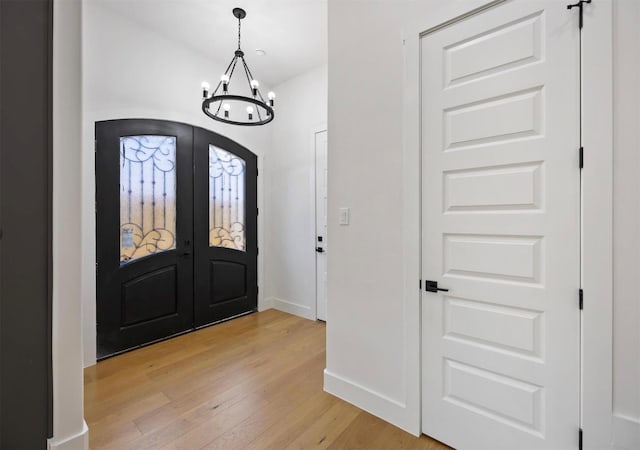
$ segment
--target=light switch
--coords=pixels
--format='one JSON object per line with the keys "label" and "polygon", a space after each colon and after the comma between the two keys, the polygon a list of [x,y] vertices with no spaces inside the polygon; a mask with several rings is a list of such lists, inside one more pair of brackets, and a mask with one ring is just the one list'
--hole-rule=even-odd
{"label": "light switch", "polygon": [[340,208],[340,212],[339,223],[341,225],[349,225],[349,221],[350,209],[348,208]]}

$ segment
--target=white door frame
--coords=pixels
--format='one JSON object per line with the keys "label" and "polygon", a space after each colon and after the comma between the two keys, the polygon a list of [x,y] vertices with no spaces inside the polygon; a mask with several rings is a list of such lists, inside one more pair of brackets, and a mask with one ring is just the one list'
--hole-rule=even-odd
{"label": "white door frame", "polygon": [[[317,204],[317,197],[316,192],[317,184],[316,175],[317,171],[316,166],[316,135],[323,132],[327,132],[327,151],[326,155],[328,169],[328,131],[326,122],[312,128],[311,137],[311,147],[313,155],[313,161],[314,161],[311,180],[312,184],[312,203],[314,206],[312,213],[313,233],[314,250],[317,246],[317,217],[316,217],[318,205]],[[317,253],[314,253],[315,257],[314,267],[315,271],[314,277],[315,279],[315,291],[314,314],[315,319],[318,320],[318,308],[317,287],[318,283],[317,270]],[[329,220],[327,211],[327,221]],[[326,237],[326,238],[328,242],[328,237]]]}
{"label": "white door frame", "polygon": [[[317,257],[315,252],[316,236],[316,213],[317,209],[316,200],[316,165],[315,161],[316,145],[316,134],[323,132],[327,132],[327,140],[328,138],[328,134],[327,123],[321,123],[311,128],[310,137],[310,153],[312,156],[313,163],[310,172],[310,205],[314,205],[311,209],[311,215],[310,219],[313,226],[312,234],[310,237],[310,241],[314,246],[314,277],[315,281],[314,290],[315,300],[313,306],[312,317],[317,320],[318,319],[317,310],[318,312],[317,301],[317,279]],[[327,162],[329,157],[329,148],[327,142]],[[327,221],[329,219],[327,213]]]}
{"label": "white door frame", "polygon": [[[585,149],[585,166],[583,173],[582,285],[585,293],[585,306],[582,322],[582,370],[583,384],[581,420],[583,424],[585,449],[610,448],[612,432],[611,414],[612,394],[612,247],[613,193],[612,62],[612,0],[594,0],[592,4],[585,6],[585,22],[582,34],[583,145]],[[421,268],[420,251],[421,202],[420,95],[420,36],[426,31],[507,1],[524,1],[520,0],[466,0],[447,4],[428,17],[408,26],[403,36],[405,58],[404,62],[403,173],[403,240],[404,282],[403,296],[406,318],[407,390],[421,398],[420,292],[417,288]],[[421,403],[408,401],[405,406],[410,417],[405,424],[405,429],[418,432],[421,427]]]}
{"label": "white door frame", "polygon": [[585,150],[582,184],[583,203],[582,208],[583,225],[582,236],[582,284],[584,292],[584,307],[582,315],[582,388],[582,419],[585,449],[598,449],[611,448],[613,435],[612,420],[613,388],[612,370],[613,356],[613,206],[613,19],[612,0],[595,0],[592,4],[586,5],[582,35],[582,116],[583,126],[582,139]]}

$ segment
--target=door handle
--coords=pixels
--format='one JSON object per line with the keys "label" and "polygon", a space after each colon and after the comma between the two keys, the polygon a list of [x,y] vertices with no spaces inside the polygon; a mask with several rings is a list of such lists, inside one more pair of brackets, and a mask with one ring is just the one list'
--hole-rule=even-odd
{"label": "door handle", "polygon": [[425,291],[430,292],[436,292],[440,291],[447,292],[449,291],[449,289],[441,288],[438,287],[438,283],[437,281],[425,280]]}
{"label": "door handle", "polygon": [[316,250],[316,252],[320,253],[324,253],[324,249],[320,247],[317,247]]}
{"label": "door handle", "polygon": [[190,256],[191,254],[191,252],[183,252],[182,256],[185,257]]}

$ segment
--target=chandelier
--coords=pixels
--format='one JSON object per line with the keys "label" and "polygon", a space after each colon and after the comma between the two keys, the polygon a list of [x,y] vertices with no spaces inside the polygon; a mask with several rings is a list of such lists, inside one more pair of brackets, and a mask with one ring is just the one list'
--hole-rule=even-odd
{"label": "chandelier", "polygon": [[[274,107],[275,95],[272,91],[268,93],[268,103],[264,98],[259,87],[259,83],[253,76],[244,58],[244,53],[241,49],[241,20],[246,17],[246,12],[240,8],[233,8],[233,14],[238,20],[238,47],[232,59],[213,92],[209,96],[210,86],[207,82],[202,82],[202,92],[203,96],[202,107],[204,114],[213,119],[222,122],[235,125],[252,126],[264,125],[274,120]],[[232,84],[234,72],[239,64],[240,79],[234,86],[233,94],[230,89]],[[246,84],[244,84],[242,73],[246,76]],[[243,91],[249,95],[242,95]],[[240,86],[244,85],[244,89]]]}

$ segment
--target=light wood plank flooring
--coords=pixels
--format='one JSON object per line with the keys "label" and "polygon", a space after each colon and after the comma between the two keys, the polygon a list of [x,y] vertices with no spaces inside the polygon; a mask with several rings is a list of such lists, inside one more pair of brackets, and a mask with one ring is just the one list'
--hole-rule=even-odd
{"label": "light wood plank flooring", "polygon": [[301,449],[320,448],[343,449],[448,449],[443,444],[425,437],[417,438],[323,391],[322,387],[325,362],[325,325],[273,310],[267,310],[181,336],[103,361],[85,370],[85,416],[90,429],[90,447],[124,449],[214,448],[221,449]]}

